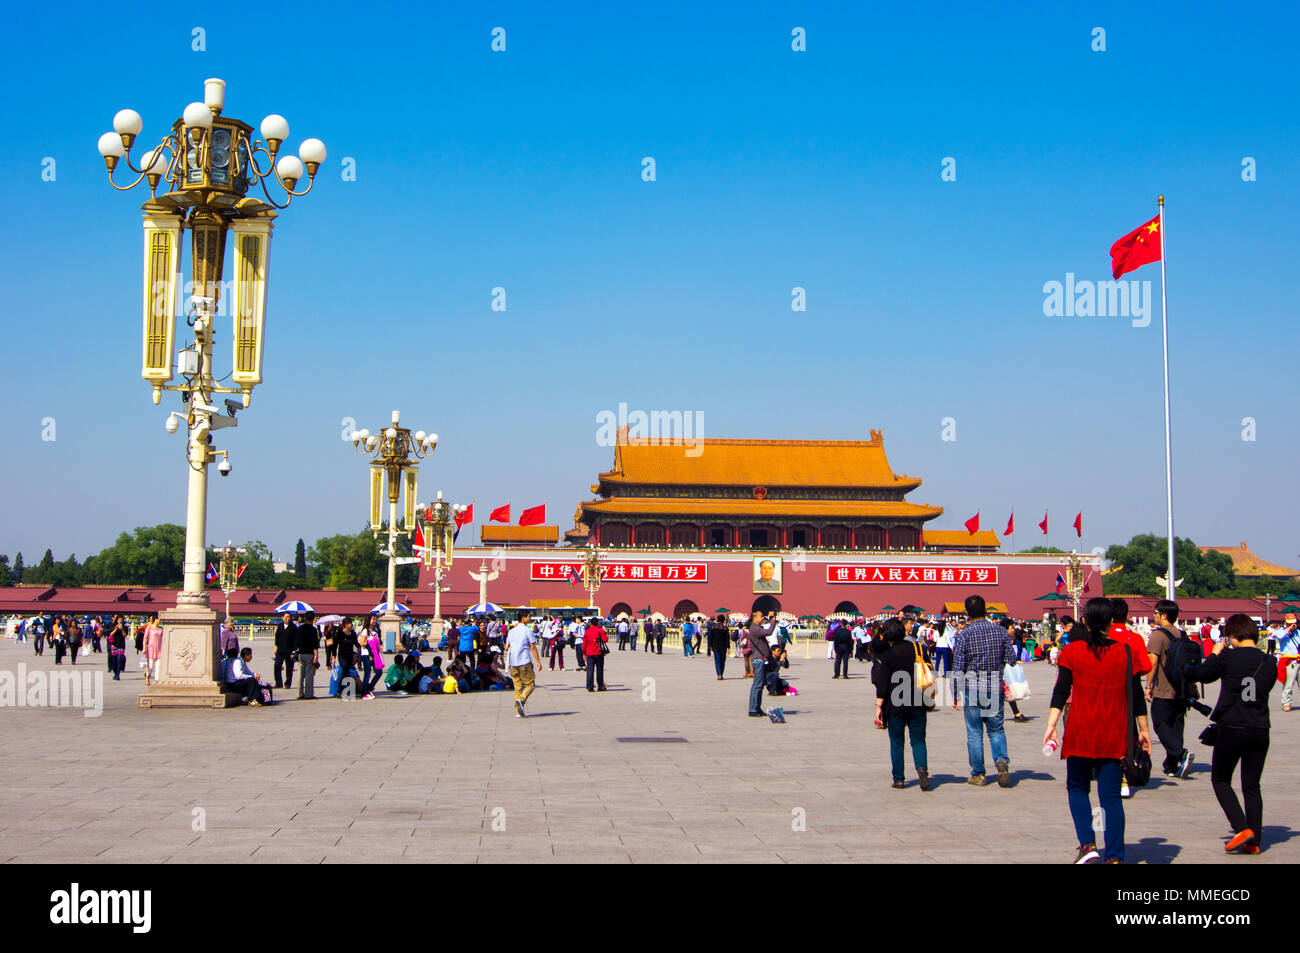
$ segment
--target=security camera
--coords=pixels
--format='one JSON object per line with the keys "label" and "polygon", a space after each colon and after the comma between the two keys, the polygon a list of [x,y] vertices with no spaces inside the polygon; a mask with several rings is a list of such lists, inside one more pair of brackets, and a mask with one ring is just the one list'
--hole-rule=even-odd
{"label": "security camera", "polygon": [[228,398],[224,400],[224,402],[228,416],[234,417],[239,410],[243,409],[242,403]]}
{"label": "security camera", "polygon": [[220,475],[224,477],[227,476],[231,473],[232,467],[228,459],[223,459],[217,468]]}
{"label": "security camera", "polygon": [[179,428],[178,414],[174,413],[168,416],[164,425],[167,432],[171,434],[175,434]]}

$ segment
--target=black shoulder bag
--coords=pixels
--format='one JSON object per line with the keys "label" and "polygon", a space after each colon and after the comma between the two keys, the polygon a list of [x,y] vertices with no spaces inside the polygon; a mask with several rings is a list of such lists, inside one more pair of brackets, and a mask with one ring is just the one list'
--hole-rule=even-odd
{"label": "black shoulder bag", "polygon": [[1124,684],[1126,717],[1128,738],[1128,752],[1121,762],[1124,777],[1130,787],[1137,788],[1146,786],[1149,782],[1152,770],[1152,762],[1149,754],[1137,744],[1137,732],[1135,718],[1132,711],[1132,685],[1133,671],[1131,646],[1125,643],[1126,663]]}

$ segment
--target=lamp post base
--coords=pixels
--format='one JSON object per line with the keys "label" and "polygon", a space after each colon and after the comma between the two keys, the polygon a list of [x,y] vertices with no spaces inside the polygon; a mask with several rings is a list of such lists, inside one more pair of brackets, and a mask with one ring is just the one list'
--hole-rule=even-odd
{"label": "lamp post base", "polygon": [[396,651],[401,632],[401,615],[390,610],[379,616],[379,630],[382,644],[385,652],[392,653]]}
{"label": "lamp post base", "polygon": [[240,696],[223,690],[218,680],[220,670],[217,614],[206,605],[179,605],[160,613],[160,623],[163,629],[163,647],[157,681],[138,696],[137,705],[141,708],[164,708],[187,707],[221,708],[230,707],[238,703]]}

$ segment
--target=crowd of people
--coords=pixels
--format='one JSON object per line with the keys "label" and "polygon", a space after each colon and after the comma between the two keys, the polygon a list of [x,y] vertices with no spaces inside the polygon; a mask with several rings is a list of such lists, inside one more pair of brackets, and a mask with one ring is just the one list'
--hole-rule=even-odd
{"label": "crowd of people", "polygon": [[[1212,748],[1211,777],[1213,791],[1233,831],[1224,850],[1249,855],[1260,853],[1264,828],[1261,781],[1269,744],[1268,695],[1279,680],[1293,688],[1300,663],[1300,636],[1294,615],[1262,635],[1258,623],[1241,613],[1191,635],[1178,627],[1179,605],[1170,599],[1156,602],[1153,624],[1130,628],[1126,600],[1095,598],[1085,604],[1080,621],[1064,616],[1040,655],[1058,670],[1042,741],[1044,756],[1057,755],[1066,762],[1067,802],[1078,841],[1076,864],[1123,862],[1125,821],[1123,801],[1149,782],[1152,733],[1164,749],[1161,774],[1172,781],[1189,778],[1194,759],[1185,737],[1187,713],[1196,709],[1210,719],[1199,739]],[[929,624],[903,615],[866,626],[866,650],[876,691],[876,727],[888,731],[893,788],[904,788],[904,738],[909,741],[920,791],[931,787],[926,738],[927,718],[949,699],[964,715],[971,786],[985,785],[985,736],[1001,788],[1012,786],[1009,748],[1003,722],[1005,701],[1015,706],[1011,685],[1024,679],[1014,671],[1030,656],[1013,635],[1015,624],[988,620],[983,598],[973,595],[965,601],[966,619]],[[837,676],[855,628],[833,640]],[[1221,683],[1214,709],[1200,702],[1204,684]],[[759,642],[766,633],[756,618],[750,640]],[[1101,814],[1093,813],[1090,794],[1095,781]],[[1239,769],[1244,807],[1233,788],[1233,778]],[[1283,691],[1283,710],[1291,710],[1291,692]]]}
{"label": "crowd of people", "polygon": [[[1043,754],[1065,760],[1067,802],[1078,842],[1076,863],[1121,863],[1124,858],[1124,800],[1148,783],[1153,736],[1164,750],[1160,773],[1171,781],[1189,778],[1194,760],[1186,736],[1189,712],[1198,711],[1210,720],[1199,738],[1211,748],[1211,787],[1232,829],[1226,851],[1258,855],[1264,833],[1261,782],[1269,745],[1268,697],[1280,683],[1282,711],[1291,711],[1300,666],[1300,627],[1294,614],[1264,629],[1244,614],[1181,629],[1177,602],[1160,599],[1151,622],[1131,624],[1123,598],[1088,600],[1079,619],[1047,615],[1042,622],[992,621],[981,596],[970,596],[964,614],[932,618],[900,611],[891,617],[831,619],[824,632],[833,680],[850,678],[850,661],[868,666],[875,697],[874,726],[887,734],[892,787],[906,788],[905,751],[910,748],[919,790],[932,787],[926,737],[929,716],[949,704],[963,714],[971,786],[986,784],[986,741],[999,787],[1013,787],[1004,705],[1018,723],[1030,720],[1017,705],[1029,695],[1021,666],[1041,659],[1057,670],[1043,735]],[[746,625],[724,615],[688,618],[671,631],[663,619],[561,619],[522,611],[513,623],[499,616],[468,616],[445,625],[439,642],[404,631],[400,650],[387,658],[375,617],[317,620],[314,613],[283,614],[274,630],[272,683],[252,669],[252,647],[242,647],[228,619],[220,622],[219,639],[224,687],[255,707],[271,704],[275,689],[292,689],[296,668],[299,700],[315,699],[317,670],[326,665],[331,697],[373,700],[379,687],[396,696],[512,691],[516,717],[524,718],[543,662],[563,673],[567,648],[589,692],[605,692],[605,657],[611,650],[662,654],[666,636],[679,631],[683,657],[712,656],[717,680],[725,680],[728,658],[740,661],[749,686],[747,714],[782,721],[780,708],[763,709],[763,694],[775,699],[799,693],[785,676],[796,633],[789,621],[755,611]],[[132,621],[117,613],[107,618],[42,615],[10,620],[7,635],[30,645],[38,657],[50,648],[58,665],[101,653],[115,680],[123,674],[128,644],[133,643],[147,684],[157,679],[163,634],[156,614]],[[1214,709],[1200,702],[1207,683],[1221,685]],[[1096,783],[1100,813],[1092,812],[1091,788]],[[1242,801],[1232,786],[1239,770]]]}

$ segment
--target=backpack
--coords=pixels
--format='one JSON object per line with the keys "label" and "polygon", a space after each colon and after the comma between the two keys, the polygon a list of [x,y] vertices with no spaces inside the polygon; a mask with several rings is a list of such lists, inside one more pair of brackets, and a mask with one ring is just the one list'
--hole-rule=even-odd
{"label": "backpack", "polygon": [[1173,688],[1178,698],[1196,697],[1195,688],[1188,685],[1187,671],[1191,668],[1200,665],[1204,660],[1204,653],[1200,642],[1190,637],[1176,626],[1173,630],[1162,629],[1169,638],[1169,643],[1161,659],[1162,669],[1165,678]]}

